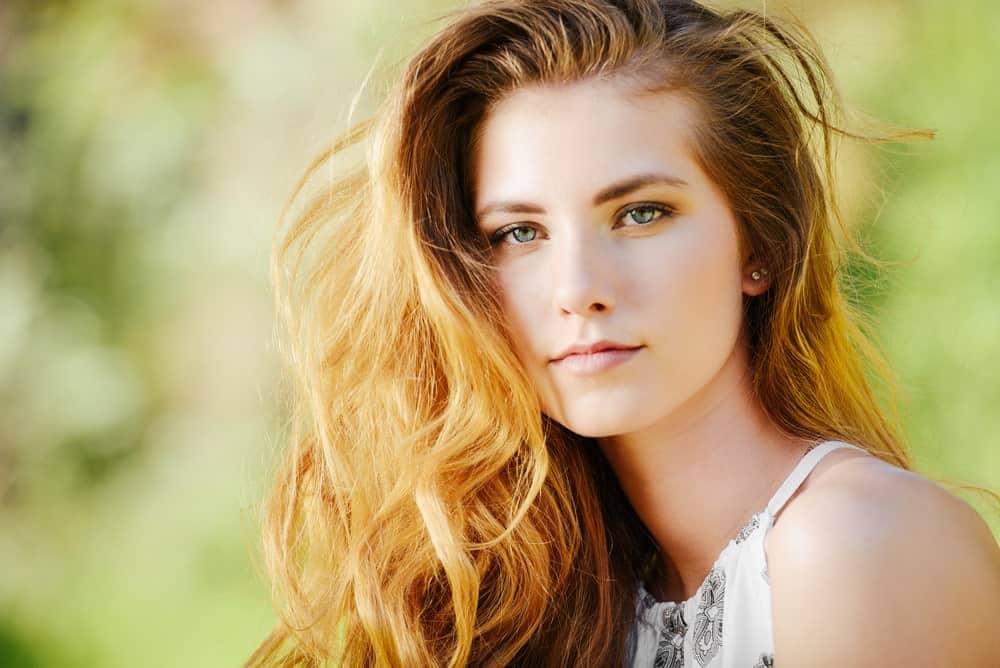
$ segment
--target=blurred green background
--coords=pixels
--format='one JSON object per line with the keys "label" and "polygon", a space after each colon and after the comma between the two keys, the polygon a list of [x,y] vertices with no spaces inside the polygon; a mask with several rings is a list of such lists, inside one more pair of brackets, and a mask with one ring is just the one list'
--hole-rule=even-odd
{"label": "blurred green background", "polygon": [[[233,666],[244,661],[274,622],[267,585],[256,571],[257,508],[278,449],[278,373],[267,272],[269,246],[278,211],[307,162],[324,143],[344,128],[349,102],[380,50],[384,66],[359,109],[369,111],[393,68],[433,30],[433,18],[460,3],[316,0],[6,0],[0,4],[0,624],[0,666]],[[866,1],[767,3],[768,12],[790,4],[818,34],[849,101],[889,122],[939,130],[936,142],[862,150],[845,146],[842,162],[850,214],[863,223],[876,221],[867,234],[878,256],[901,262],[866,294],[887,353],[902,382],[904,416],[920,471],[1000,489],[1000,391],[995,372],[1000,350],[1000,124],[996,64],[1000,59],[1000,6],[991,0],[870,0]]]}

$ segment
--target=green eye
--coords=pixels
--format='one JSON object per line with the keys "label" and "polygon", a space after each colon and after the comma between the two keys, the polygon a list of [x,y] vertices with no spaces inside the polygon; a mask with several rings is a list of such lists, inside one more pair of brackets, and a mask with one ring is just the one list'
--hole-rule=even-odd
{"label": "green eye", "polygon": [[[514,224],[502,228],[490,235],[490,244],[495,245],[503,244],[510,245],[522,245],[530,242],[536,239],[538,232],[535,228],[525,225],[518,225]],[[507,239],[512,236],[512,240]]]}
{"label": "green eye", "polygon": [[627,214],[632,220],[634,222],[640,225],[648,224],[657,218],[658,215],[662,213],[658,208],[649,206],[641,206],[629,210]]}
{"label": "green eye", "polygon": [[537,233],[534,228],[526,227],[518,227],[513,229],[509,232],[517,243],[526,243],[534,240]]}

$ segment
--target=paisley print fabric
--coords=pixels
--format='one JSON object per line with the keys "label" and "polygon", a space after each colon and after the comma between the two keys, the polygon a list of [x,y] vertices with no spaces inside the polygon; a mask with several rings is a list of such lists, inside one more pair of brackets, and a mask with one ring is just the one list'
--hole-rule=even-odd
{"label": "paisley print fabric", "polygon": [[660,637],[653,668],[684,668],[684,652],[683,643],[688,629],[683,616],[683,608],[678,605],[664,608],[663,614],[664,630]]}
{"label": "paisley print fabric", "polygon": [[718,652],[722,644],[723,620],[725,596],[725,571],[720,568],[714,568],[701,588],[701,595],[699,599],[694,631],[694,656],[700,666],[709,666],[711,661]]}
{"label": "paisley print fabric", "polygon": [[760,513],[756,513],[746,525],[740,530],[735,539],[735,543],[742,543],[753,531],[757,529],[760,523]]}

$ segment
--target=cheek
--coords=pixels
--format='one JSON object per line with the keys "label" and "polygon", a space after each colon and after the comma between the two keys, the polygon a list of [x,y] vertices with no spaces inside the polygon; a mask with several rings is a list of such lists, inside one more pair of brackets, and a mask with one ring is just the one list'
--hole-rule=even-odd
{"label": "cheek", "polygon": [[640,296],[643,303],[648,304],[653,301],[661,301],[669,312],[681,303],[697,302],[713,284],[717,282],[723,269],[728,269],[729,255],[725,243],[705,229],[707,225],[697,220],[689,220],[683,226],[666,232],[662,237],[642,241],[628,252],[622,263],[629,293]]}
{"label": "cheek", "polygon": [[531,356],[532,342],[537,342],[542,335],[541,331],[545,300],[544,288],[545,282],[536,280],[529,271],[525,271],[523,267],[516,271],[507,266],[498,270],[496,282],[501,299],[504,317],[509,331],[514,341],[517,353],[526,363]]}
{"label": "cheek", "polygon": [[742,306],[736,244],[723,220],[712,216],[691,217],[656,237],[640,239],[630,246],[628,267],[619,305],[622,331],[648,344],[648,370],[634,379],[657,404],[675,405],[710,378],[729,355],[739,327]]}
{"label": "cheek", "polygon": [[649,334],[666,345],[664,352],[693,360],[718,353],[720,346],[727,347],[738,329],[742,315],[741,280],[735,239],[721,234],[692,234],[690,238],[682,240],[663,252],[655,263],[645,263],[645,268],[657,279],[634,283],[632,289],[643,297],[641,308],[648,314]]}

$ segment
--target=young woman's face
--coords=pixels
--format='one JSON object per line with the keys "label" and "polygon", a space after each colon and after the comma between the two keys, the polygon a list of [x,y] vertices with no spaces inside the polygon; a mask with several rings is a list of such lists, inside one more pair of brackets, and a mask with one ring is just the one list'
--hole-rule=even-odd
{"label": "young woman's face", "polygon": [[[613,80],[519,89],[503,99],[485,119],[474,159],[475,207],[479,228],[493,239],[497,283],[517,353],[539,392],[545,413],[574,432],[595,438],[636,431],[662,420],[698,395],[733,357],[741,325],[742,293],[754,285],[743,274],[735,219],[724,198],[695,162],[690,151],[691,108],[679,97],[668,94],[637,97],[625,81]],[[585,346],[604,340],[628,349],[558,358],[573,345]]]}

